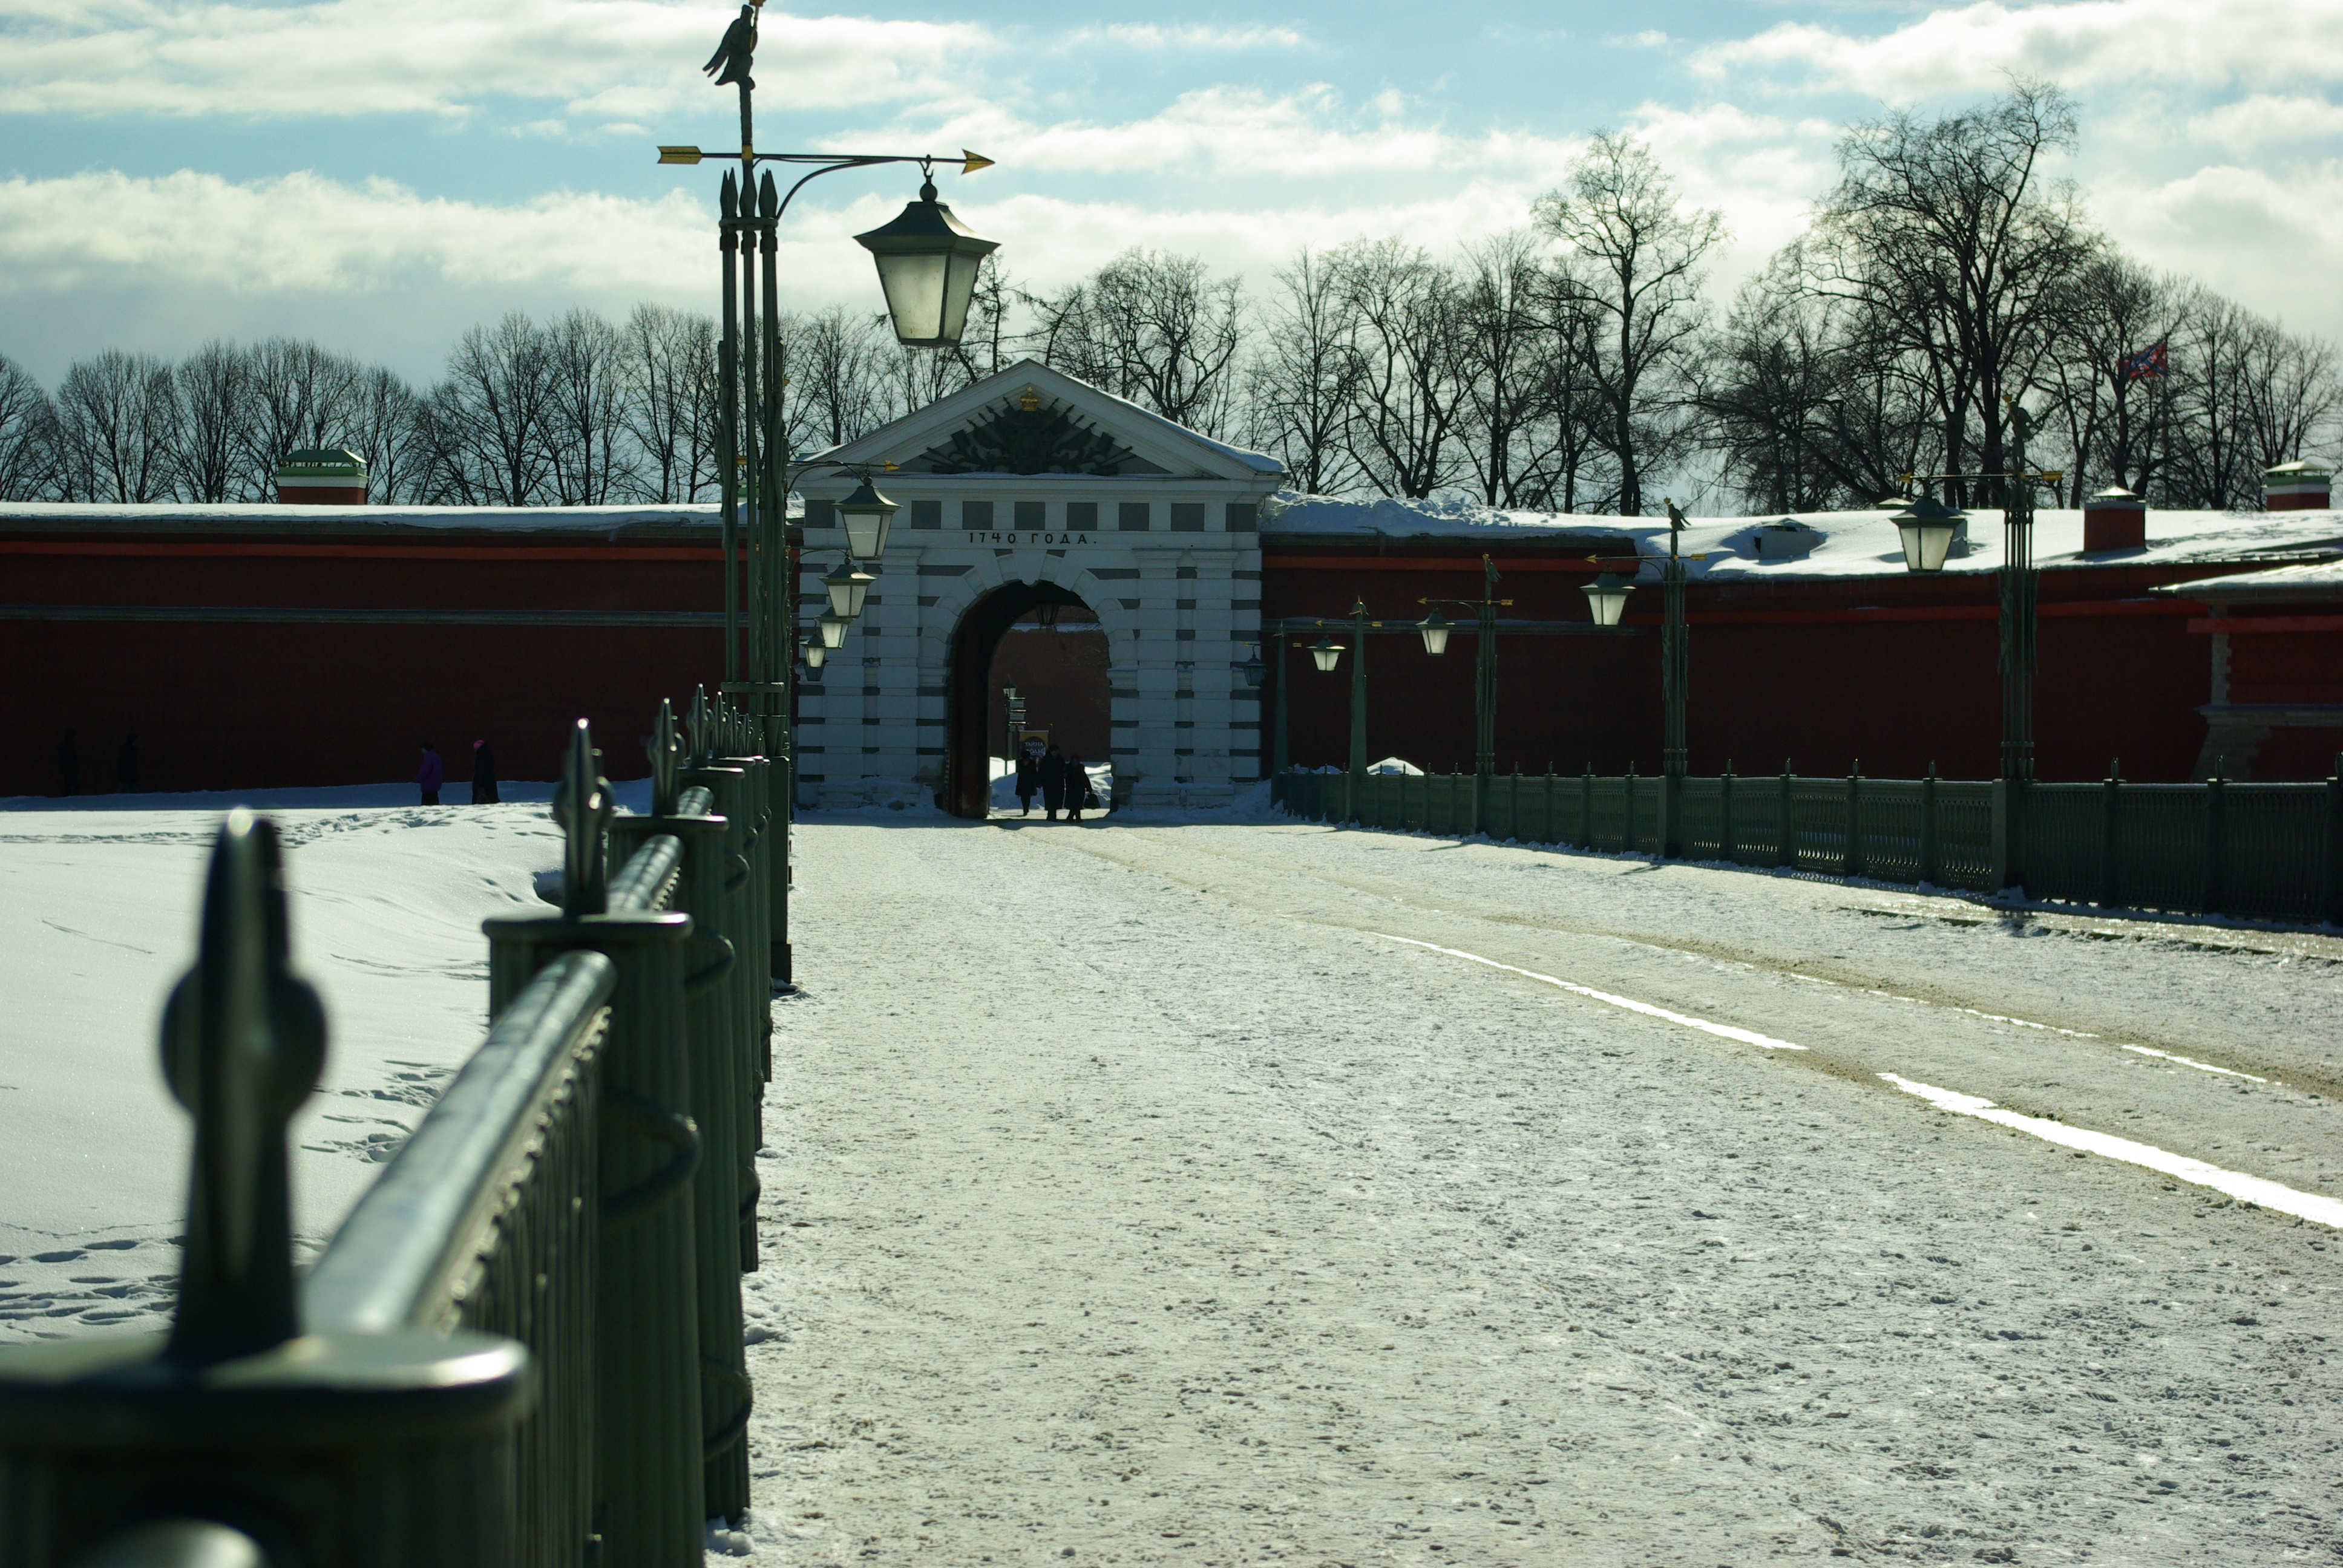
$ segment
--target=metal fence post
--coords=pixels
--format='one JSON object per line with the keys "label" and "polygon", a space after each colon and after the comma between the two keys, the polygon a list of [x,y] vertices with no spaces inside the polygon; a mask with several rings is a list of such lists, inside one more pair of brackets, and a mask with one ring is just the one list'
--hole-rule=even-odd
{"label": "metal fence post", "polygon": [[1861,875],[1865,861],[1860,809],[1860,785],[1859,759],[1851,762],[1846,789],[1843,846],[1843,875],[1852,878]]}
{"label": "metal fence post", "polygon": [[1733,820],[1734,777],[1731,759],[1728,759],[1719,780],[1719,859],[1726,863],[1735,863],[1736,859]]}
{"label": "metal fence post", "polygon": [[2336,770],[2326,782],[2325,843],[2322,908],[2328,924],[2343,928],[2343,753],[2336,758]]}
{"label": "metal fence post", "polygon": [[2224,782],[2217,767],[2206,784],[2203,795],[2204,856],[2201,908],[2206,914],[2223,913],[2223,849]]}
{"label": "metal fence post", "polygon": [[1624,854],[1634,854],[1637,847],[1636,817],[1637,776],[1634,762],[1631,759],[1627,765],[1624,789],[1624,823],[1620,850]]}
{"label": "metal fence post", "polygon": [[1932,759],[1921,785],[1921,832],[1918,873],[1919,882],[1928,886],[1940,886],[1940,861],[1936,762]]}
{"label": "metal fence post", "polygon": [[[770,968],[775,935],[774,920],[779,910],[773,889],[774,879],[788,876],[785,852],[777,849],[777,839],[789,833],[788,814],[775,809],[771,793],[775,782],[770,759],[756,753],[749,726],[728,703],[714,704],[705,739],[696,727],[692,736],[694,759],[702,764],[740,770],[746,786],[735,809],[724,813],[741,817],[748,831],[741,850],[750,868],[749,925],[736,940],[742,951],[768,953],[768,985],[759,994],[755,1016],[751,1020],[751,1048],[757,1060],[760,1084],[770,1080],[770,978],[781,972]],[[763,1147],[760,1131],[756,1146]]]}
{"label": "metal fence post", "polygon": [[2118,856],[2119,852],[2118,823],[2120,779],[2120,759],[2111,759],[2101,789],[2097,902],[2102,908],[2116,906],[2119,896]]}
{"label": "metal fence post", "polygon": [[1790,759],[1785,757],[1779,784],[1779,808],[1775,864],[1776,869],[1794,866],[1795,862],[1795,839],[1793,814],[1793,777]]}
{"label": "metal fence post", "polygon": [[670,709],[663,701],[651,743],[654,789],[652,816],[614,819],[609,829],[612,859],[618,859],[658,835],[673,836],[683,849],[675,907],[691,915],[695,926],[685,987],[686,1026],[689,1043],[690,1112],[701,1137],[702,1158],[692,1180],[698,1318],[701,1358],[705,1513],[737,1523],[747,1510],[749,1476],[745,1432],[751,1400],[745,1362],[739,1280],[741,1234],[753,1236],[754,1191],[742,1203],[742,1101],[754,1081],[738,1001],[737,950],[728,934],[739,900],[727,887],[730,822],[709,811],[714,797],[707,787],[680,788],[680,754]]}
{"label": "metal fence post", "polygon": [[607,954],[618,970],[602,1062],[596,1497],[601,1562],[649,1568],[699,1568],[703,1537],[703,1426],[691,1181],[700,1153],[699,1131],[685,1111],[692,1103],[683,995],[692,917],[679,910],[607,910],[603,836],[616,808],[595,764],[587,725],[577,725],[553,810],[567,836],[562,911],[498,916],[483,922],[490,945],[491,1015],[499,1012],[541,967],[560,952],[582,949]]}
{"label": "metal fence post", "polygon": [[718,766],[709,759],[719,745],[714,717],[697,702],[689,732],[695,765],[678,771],[679,785],[710,789],[716,813],[727,821],[724,882],[728,924],[737,952],[748,956],[734,968],[732,993],[739,1030],[738,1039],[747,1077],[742,1081],[736,1161],[739,1209],[738,1253],[744,1271],[756,1271],[759,1263],[755,1220],[760,1188],[753,1155],[763,1146],[762,1120],[763,1089],[769,1078],[770,989],[769,976],[752,957],[762,949],[766,905],[755,875],[752,776],[741,767]]}
{"label": "metal fence post", "polygon": [[1582,776],[1578,828],[1576,838],[1577,846],[1583,850],[1592,850],[1593,845],[1592,813],[1594,779],[1592,770],[1590,759]]}
{"label": "metal fence post", "polygon": [[281,853],[273,825],[237,810],[218,831],[206,881],[198,961],[172,993],[162,1028],[165,1076],[194,1120],[194,1159],[180,1288],[171,1332],[0,1348],[0,1561],[15,1568],[59,1568],[97,1561],[174,1563],[209,1562],[398,1568],[419,1563],[480,1568],[516,1562],[512,1442],[530,1393],[528,1352],[512,1341],[474,1332],[303,1333],[292,1275],[286,1127],[322,1071],[327,1024],[317,993],[289,967]]}

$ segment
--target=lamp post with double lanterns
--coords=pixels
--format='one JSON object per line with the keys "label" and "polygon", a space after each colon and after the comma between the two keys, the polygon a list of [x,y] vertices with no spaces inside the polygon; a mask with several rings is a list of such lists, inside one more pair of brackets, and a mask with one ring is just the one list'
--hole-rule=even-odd
{"label": "lamp post with double lanterns", "polygon": [[[920,196],[890,223],[855,237],[871,254],[899,342],[910,347],[945,347],[960,342],[981,260],[998,246],[968,229],[938,198],[932,173],[939,164],[958,163],[964,176],[990,166],[990,160],[963,149],[961,156],[758,152],[754,143],[752,71],[761,0],[748,0],[704,68],[719,86],[737,86],[740,131],[738,174],[727,170],[719,196],[723,295],[717,358],[719,410],[718,442],[725,613],[724,689],[743,697],[767,755],[778,762],[785,788],[771,810],[787,846],[786,822],[794,809],[794,759],[789,733],[798,638],[793,627],[785,516],[789,477],[783,422],[777,266],[778,227],[790,202],[810,181],[830,174],[890,164],[918,164],[923,176]],[[783,990],[793,989],[787,921],[787,849],[773,884],[771,976]],[[659,164],[688,166],[733,155],[668,144],[658,148]],[[784,195],[763,164],[803,170]],[[746,533],[747,648],[741,648],[741,548]],[[885,542],[883,517],[868,553],[849,549],[860,561],[875,561]]]}
{"label": "lamp post with double lanterns", "polygon": [[[1670,498],[1664,503],[1670,524],[1668,558],[1658,562],[1663,590],[1662,669],[1664,735],[1661,831],[1663,855],[1674,855],[1681,816],[1681,784],[1688,770],[1687,712],[1688,705],[1688,629],[1685,615],[1686,571],[1679,543],[1689,520]],[[1605,569],[1584,588],[1594,621],[1599,626],[1618,627],[1634,583]],[[1639,554],[1629,578],[1641,569],[1645,558]]]}
{"label": "lamp post with double lanterns", "polygon": [[[2033,562],[2032,539],[2036,487],[2056,487],[2064,482],[2063,471],[2029,468],[2026,456],[2033,418],[2016,400],[2006,398],[2011,419],[2011,457],[2007,473],[1905,475],[1906,483],[1998,481],[2004,491],[2005,552],[1998,578],[1999,668],[2002,678],[2002,718],[1994,855],[1999,887],[2020,886],[2025,877],[2023,818],[2026,789],[2035,778],[2033,713],[2038,622],[2038,572]],[[1908,570],[1921,575],[1941,570],[1966,513],[1922,495],[1896,515]]]}
{"label": "lamp post with double lanterns", "polygon": [[[1500,577],[1491,556],[1483,554],[1484,592],[1480,601],[1430,598],[1419,598],[1419,605],[1452,604],[1473,608],[1477,610],[1474,710],[1476,721],[1476,820],[1480,819],[1485,804],[1484,798],[1495,768],[1494,727],[1496,706],[1496,609],[1514,602],[1510,598],[1499,598],[1494,592]],[[1418,627],[1427,656],[1443,657],[1453,627],[1435,607]]]}

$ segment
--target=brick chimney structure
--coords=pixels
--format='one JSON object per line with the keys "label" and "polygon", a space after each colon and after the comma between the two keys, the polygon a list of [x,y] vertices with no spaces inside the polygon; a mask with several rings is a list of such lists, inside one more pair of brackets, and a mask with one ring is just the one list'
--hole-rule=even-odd
{"label": "brick chimney structure", "polygon": [[367,502],[367,463],[357,454],[346,450],[301,450],[287,454],[277,467],[275,477],[279,504],[348,506],[364,506]]}
{"label": "brick chimney structure", "polygon": [[2084,553],[2143,548],[2146,543],[2145,525],[2146,503],[2140,496],[2121,487],[2109,487],[2092,496],[2083,507]]}
{"label": "brick chimney structure", "polygon": [[2265,510],[2329,509],[2332,472],[2327,466],[2302,459],[2268,468],[2265,472]]}

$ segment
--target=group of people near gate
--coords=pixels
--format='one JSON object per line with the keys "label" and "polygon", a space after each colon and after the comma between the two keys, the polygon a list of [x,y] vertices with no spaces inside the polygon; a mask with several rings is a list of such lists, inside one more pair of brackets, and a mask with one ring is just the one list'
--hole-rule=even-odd
{"label": "group of people near gate", "polygon": [[1087,768],[1078,753],[1063,751],[1053,742],[1042,749],[1038,742],[1029,742],[1016,757],[1014,788],[1021,805],[1020,816],[1030,815],[1035,793],[1040,794],[1049,820],[1056,820],[1061,809],[1067,812],[1069,820],[1081,821],[1084,810],[1100,810],[1101,806]]}

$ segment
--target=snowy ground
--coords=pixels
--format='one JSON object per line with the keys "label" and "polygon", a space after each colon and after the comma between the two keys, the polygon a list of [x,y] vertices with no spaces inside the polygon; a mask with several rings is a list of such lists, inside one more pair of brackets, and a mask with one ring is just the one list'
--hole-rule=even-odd
{"label": "snowy ground", "polygon": [[[797,959],[807,993],[782,1002],[768,1120],[764,1270],[749,1279],[755,1510],[731,1546],[770,1563],[1740,1564],[1830,1561],[2266,1564],[2338,1557],[2337,1334],[2343,940],[2034,913],[1809,879],[1262,820],[1128,816],[1077,825],[877,811],[801,825]],[[0,1339],[148,1322],[170,1282],[185,1175],[184,1121],[156,1071],[156,1011],[192,945],[197,879],[216,810],[126,807],[0,815]],[[335,1029],[327,1086],[297,1123],[300,1227],[322,1236],[481,1034],[482,916],[523,902],[558,847],[540,804],[428,809],[339,800],[287,808],[297,960],[325,989]]]}
{"label": "snowy ground", "polygon": [[330,1019],[326,1080],[294,1122],[296,1225],[305,1251],[321,1242],[484,1035],[487,915],[518,903],[535,905],[531,871],[559,864],[559,839],[542,803],[549,785],[508,786],[519,802],[481,808],[415,806],[412,784],[207,797],[155,796],[0,801],[0,1341],[155,1324],[176,1284],[186,1180],[187,1121],[161,1080],[157,1030],[163,1000],[193,959],[205,863],[222,811],[240,800],[268,809],[287,836],[294,960],[322,989]]}
{"label": "snowy ground", "polygon": [[[1832,1561],[2261,1564],[2343,1554],[2338,1495],[2337,1230],[2046,1138],[2094,1131],[2327,1199],[2343,1195],[2341,941],[1987,911],[1972,903],[1785,878],[1288,824],[961,824],[932,817],[803,825],[797,956],[808,994],[782,1004],[765,1158],[767,1264],[751,1281],[756,1556],[773,1563],[1694,1564]],[[1882,1073],[2038,1118],[2014,1129],[1937,1108]]]}

